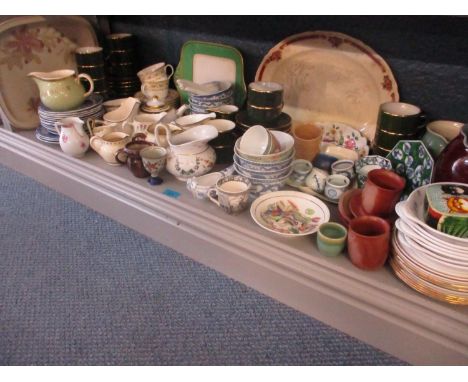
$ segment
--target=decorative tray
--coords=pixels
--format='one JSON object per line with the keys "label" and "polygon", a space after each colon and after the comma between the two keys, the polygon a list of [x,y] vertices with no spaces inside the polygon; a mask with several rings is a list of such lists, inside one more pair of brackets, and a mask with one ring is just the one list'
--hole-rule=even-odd
{"label": "decorative tray", "polygon": [[97,38],[91,25],[86,19],[76,16],[45,17],[39,16],[22,16],[8,19],[0,23],[0,105],[10,123],[17,129],[36,129],[40,123],[37,111],[39,103],[39,92],[34,82],[26,76],[29,72],[36,71],[46,72],[59,69],[76,69],[74,53],[75,49],[80,46],[97,46]]}
{"label": "decorative tray", "polygon": [[313,31],[290,36],[273,47],[263,59],[256,73],[256,80],[278,82],[284,86],[284,111],[291,116],[294,122],[311,122],[320,121],[345,123],[359,130],[372,142],[374,138],[379,107],[381,103],[399,100],[398,87],[390,67],[376,52],[362,42],[344,34],[326,31]]}
{"label": "decorative tray", "polygon": [[[183,46],[181,50],[180,61],[176,69],[174,76],[174,82],[177,86],[177,79],[184,79],[192,81],[196,83],[204,83],[212,81],[228,81],[234,84],[234,96],[235,104],[239,107],[243,106],[246,96],[246,87],[244,79],[244,65],[241,53],[235,48],[231,46],[221,44],[197,41],[188,41]],[[188,93],[178,88],[183,103],[188,103]]]}

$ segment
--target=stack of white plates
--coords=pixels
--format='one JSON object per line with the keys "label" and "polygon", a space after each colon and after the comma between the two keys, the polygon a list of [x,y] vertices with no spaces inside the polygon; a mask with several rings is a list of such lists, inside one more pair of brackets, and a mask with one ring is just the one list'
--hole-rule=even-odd
{"label": "stack of white plates", "polygon": [[390,259],[390,264],[398,277],[409,286],[422,293],[433,298],[451,303],[468,305],[468,239],[452,236],[439,231],[426,224],[424,220],[424,202],[426,185],[415,190],[406,201],[397,204],[396,211],[399,217],[395,223],[395,228],[392,240],[392,255]]}
{"label": "stack of white plates", "polygon": [[38,109],[38,112],[41,125],[43,127],[51,134],[57,135],[57,133],[54,126],[57,121],[67,117],[77,117],[86,122],[89,119],[101,119],[105,111],[103,105],[103,97],[97,94],[91,94],[83,103],[79,108],[72,110],[56,112],[58,111],[53,111],[41,104]]}

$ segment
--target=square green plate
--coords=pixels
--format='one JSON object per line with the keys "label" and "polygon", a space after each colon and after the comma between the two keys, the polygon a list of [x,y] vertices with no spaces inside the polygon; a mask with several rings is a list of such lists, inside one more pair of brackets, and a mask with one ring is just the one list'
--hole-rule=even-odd
{"label": "square green plate", "polygon": [[231,46],[221,44],[198,41],[188,41],[182,46],[180,60],[174,75],[175,83],[183,103],[188,103],[189,94],[178,87],[176,80],[181,79],[189,80],[198,83],[203,83],[213,81],[229,81],[234,83],[234,95],[235,103],[238,107],[242,107],[246,97],[246,86],[244,80],[244,65],[241,53],[235,48]]}

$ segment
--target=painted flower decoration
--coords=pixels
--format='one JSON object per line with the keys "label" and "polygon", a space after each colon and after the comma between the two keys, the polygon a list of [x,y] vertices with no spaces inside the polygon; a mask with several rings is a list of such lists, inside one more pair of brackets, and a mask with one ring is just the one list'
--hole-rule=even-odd
{"label": "painted flower decoration", "polygon": [[413,179],[415,175],[414,169],[410,167],[409,166],[406,170],[406,175],[408,179]]}
{"label": "painted flower decoration", "polygon": [[400,149],[395,149],[393,152],[393,157],[398,160],[401,160],[403,157],[403,151]]}
{"label": "painted flower decoration", "polygon": [[418,146],[418,154],[419,158],[423,158],[426,154],[426,151],[423,145],[422,144]]}
{"label": "painted flower decoration", "polygon": [[408,167],[409,167],[413,164],[414,160],[412,156],[408,155],[404,160],[405,165]]}
{"label": "painted flower decoration", "polygon": [[404,142],[402,148],[403,152],[408,155],[410,154],[411,146],[412,145],[408,142]]}
{"label": "painted flower decoration", "polygon": [[37,33],[34,32],[34,30],[29,30],[24,27],[16,29],[13,33],[13,40],[6,42],[6,46],[13,54],[18,53],[24,57],[26,61],[30,61],[32,58],[32,52],[41,52],[44,46],[43,42],[37,38]]}
{"label": "painted flower decoration", "polygon": [[395,169],[396,172],[400,175],[404,175],[405,173],[405,168],[404,164],[400,163],[399,162]]}
{"label": "painted flower decoration", "polygon": [[344,146],[345,148],[354,150],[356,147],[356,143],[354,139],[350,138],[349,138],[344,141]]}
{"label": "painted flower decoration", "polygon": [[383,77],[382,88],[385,90],[391,91],[393,86],[392,82],[387,74]]}

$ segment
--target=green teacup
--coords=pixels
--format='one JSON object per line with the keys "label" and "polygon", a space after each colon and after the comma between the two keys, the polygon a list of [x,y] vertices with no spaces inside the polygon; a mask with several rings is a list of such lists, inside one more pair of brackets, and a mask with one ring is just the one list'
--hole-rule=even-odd
{"label": "green teacup", "polygon": [[337,223],[329,222],[320,225],[317,235],[317,243],[319,251],[324,255],[329,256],[336,256],[342,253],[344,249],[346,243],[347,233],[347,229],[342,225]]}
{"label": "green teacup", "polygon": [[380,105],[378,117],[376,133],[374,141],[374,145],[390,151],[400,140],[418,140],[424,131],[425,116],[419,107],[411,104],[399,102],[388,102]]}
{"label": "green teacup", "polygon": [[457,136],[458,136],[463,125],[463,123],[448,121],[438,120],[440,121],[434,121],[428,124],[426,128],[426,132],[423,137],[422,140],[426,147],[434,158],[438,157],[447,144]]}

